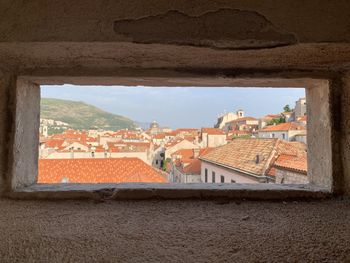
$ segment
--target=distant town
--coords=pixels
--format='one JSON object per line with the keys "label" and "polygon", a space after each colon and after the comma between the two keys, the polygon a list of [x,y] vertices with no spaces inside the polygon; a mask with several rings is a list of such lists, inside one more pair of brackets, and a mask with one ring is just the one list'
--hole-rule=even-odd
{"label": "distant town", "polygon": [[160,125],[155,121],[150,124],[148,128],[122,129],[116,130],[94,129],[84,130],[72,129],[69,123],[58,120],[40,118],[39,169],[38,183],[230,183],[265,183],[288,184],[303,184],[308,183],[307,170],[307,131],[306,98],[300,98],[295,104],[293,108],[287,105],[278,113],[272,113],[262,117],[245,116],[244,109],[239,109],[219,115],[213,127],[195,127],[172,129]]}

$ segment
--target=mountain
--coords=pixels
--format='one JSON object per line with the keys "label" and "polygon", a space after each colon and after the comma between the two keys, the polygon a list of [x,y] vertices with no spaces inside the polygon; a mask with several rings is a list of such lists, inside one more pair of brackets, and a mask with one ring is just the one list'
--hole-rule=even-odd
{"label": "mountain", "polygon": [[136,126],[134,122],[130,119],[123,116],[113,114],[102,110],[92,105],[87,104],[83,102],[57,99],[49,98],[41,98],[41,113],[40,117],[46,119],[52,119],[56,121],[60,121],[68,123],[70,128],[79,129],[94,129],[99,128],[107,130],[115,130],[128,128],[129,129],[134,129]]}

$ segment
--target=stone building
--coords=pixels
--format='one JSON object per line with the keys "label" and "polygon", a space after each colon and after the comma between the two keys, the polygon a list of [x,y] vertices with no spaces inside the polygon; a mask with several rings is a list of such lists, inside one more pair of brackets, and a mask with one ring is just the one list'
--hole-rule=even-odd
{"label": "stone building", "polygon": [[[305,177],[307,173],[306,149],[305,145],[298,143],[292,143],[277,139],[267,139],[251,138],[249,139],[236,139],[226,145],[214,149],[210,152],[199,158],[202,162],[201,167],[201,178],[203,183],[270,183],[274,182],[281,183],[285,181],[293,182],[292,175],[283,177],[282,170],[284,168],[294,171],[302,170],[302,177]],[[295,178],[295,182],[302,183],[302,179]],[[277,179],[275,169],[279,169],[278,177]]]}
{"label": "stone building", "polygon": [[215,128],[202,128],[199,135],[199,144],[200,144],[202,148],[215,147],[217,147],[223,145],[227,143],[226,139],[226,135],[221,129]]}
{"label": "stone building", "polygon": [[296,100],[294,111],[294,118],[296,121],[299,117],[306,116],[306,108],[307,110],[306,102],[306,98],[300,98],[297,102]]}
{"label": "stone building", "polygon": [[216,128],[223,129],[227,123],[237,119],[239,118],[243,118],[244,116],[244,111],[242,110],[237,110],[236,113],[232,112],[226,112],[218,116],[217,121],[217,122],[214,127]]}

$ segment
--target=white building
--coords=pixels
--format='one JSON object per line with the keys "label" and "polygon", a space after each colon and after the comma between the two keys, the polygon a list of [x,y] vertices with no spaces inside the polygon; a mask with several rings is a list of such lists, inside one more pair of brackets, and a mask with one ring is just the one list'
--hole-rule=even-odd
{"label": "white building", "polygon": [[227,138],[226,134],[220,129],[216,128],[202,128],[200,134],[199,138],[201,147],[203,148],[212,147],[217,147],[226,144],[227,142],[226,138]]}
{"label": "white building", "polygon": [[294,118],[296,121],[299,117],[307,115],[306,114],[306,98],[300,98],[297,102],[296,100],[294,111]]}
{"label": "white building", "polygon": [[[287,153],[294,157],[302,156],[306,164],[306,147],[302,144],[294,142],[287,142],[276,139],[265,139],[251,138],[249,139],[236,139],[226,145],[217,148],[205,155],[199,158],[202,161],[201,166],[201,179],[203,183],[265,183],[276,182],[275,169],[271,169],[276,159],[281,155]],[[289,162],[288,165],[292,168],[298,169],[300,162]],[[302,174],[304,177],[304,170]]]}
{"label": "white building", "polygon": [[275,138],[288,141],[296,141],[296,136],[299,135],[306,135],[306,128],[303,126],[293,122],[286,122],[288,123],[283,123],[276,125],[270,125],[258,131],[258,138]]}
{"label": "white building", "polygon": [[225,124],[229,122],[237,119],[240,118],[244,117],[244,112],[243,110],[239,110],[235,112],[237,113],[231,112],[225,113],[221,115],[217,118],[217,125],[216,123],[215,128],[217,128],[222,129],[225,125]]}

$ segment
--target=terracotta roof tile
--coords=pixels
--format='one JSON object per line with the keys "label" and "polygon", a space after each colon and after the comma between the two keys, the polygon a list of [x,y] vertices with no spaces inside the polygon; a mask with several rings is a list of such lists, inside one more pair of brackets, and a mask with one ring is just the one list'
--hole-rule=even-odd
{"label": "terracotta roof tile", "polygon": [[64,180],[66,180],[70,183],[115,183],[130,182],[165,183],[167,182],[164,175],[138,158],[112,158],[104,159],[93,158],[89,159],[39,159],[39,166],[38,183],[60,183]]}
{"label": "terracotta roof tile", "polygon": [[213,135],[225,135],[225,134],[221,129],[215,128],[202,128],[201,131],[203,133],[205,133]]}
{"label": "terracotta roof tile", "polygon": [[283,123],[276,125],[270,125],[258,131],[264,132],[277,131],[281,131],[298,130],[305,130],[307,129],[303,126],[293,122],[286,122],[288,123]]}
{"label": "terracotta roof tile", "polygon": [[61,145],[65,142],[64,141],[63,139],[48,139],[45,143],[45,147],[48,148],[59,148],[63,146]]}
{"label": "terracotta roof tile", "polygon": [[307,174],[307,159],[306,155],[302,156],[289,155],[285,154],[281,154],[276,160],[274,164],[275,167],[300,172]]}
{"label": "terracotta roof tile", "polygon": [[[264,175],[268,161],[271,159],[273,151],[275,148],[277,143],[277,139],[257,139],[236,139],[226,145],[215,148],[213,151],[200,158],[202,160],[212,162],[221,165],[251,173],[258,175]],[[259,155],[259,161],[257,164],[257,155]]]}

